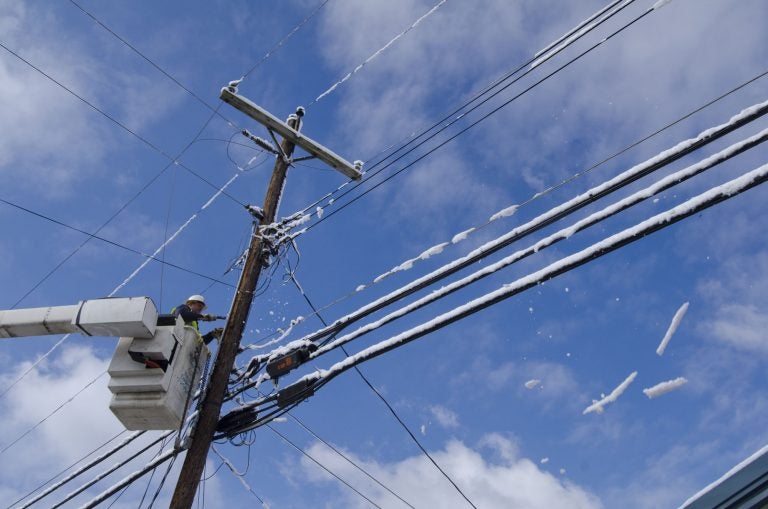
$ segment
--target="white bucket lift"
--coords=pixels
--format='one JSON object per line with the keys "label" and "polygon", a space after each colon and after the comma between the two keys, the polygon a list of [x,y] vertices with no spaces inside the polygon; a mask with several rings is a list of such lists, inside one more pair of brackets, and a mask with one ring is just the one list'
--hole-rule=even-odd
{"label": "white bucket lift", "polygon": [[78,333],[90,336],[121,336],[108,369],[111,378],[108,386],[113,395],[109,408],[128,430],[165,430],[178,429],[181,425],[210,352],[196,329],[186,326],[181,318],[168,315],[158,315],[156,305],[147,297],[98,299],[83,301],[76,305],[0,311],[0,338],[10,338],[70,333]]}
{"label": "white bucket lift", "polygon": [[184,325],[182,318],[178,317],[169,325],[158,325],[153,339],[120,338],[108,370],[110,377],[109,388],[113,395],[110,405],[111,410],[128,430],[157,430],[178,429],[181,425],[208,356],[210,352],[195,328]]}

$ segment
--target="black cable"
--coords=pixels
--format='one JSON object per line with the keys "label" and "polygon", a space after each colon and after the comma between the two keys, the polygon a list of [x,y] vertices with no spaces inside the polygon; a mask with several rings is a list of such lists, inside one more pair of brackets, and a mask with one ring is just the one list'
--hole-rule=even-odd
{"label": "black cable", "polygon": [[295,444],[269,424],[265,425],[286,442],[304,455],[327,472],[345,485],[350,489],[363,498],[375,507],[380,509],[382,508],[339,476],[330,470],[309,454]]}
{"label": "black cable", "polygon": [[[403,167],[365,191],[351,199],[338,208],[326,214],[315,222],[306,227],[304,231],[308,231],[325,221],[361,198],[416,164],[458,137],[493,115],[532,89],[569,66],[606,42],[642,19],[654,10],[649,9],[608,36],[581,53],[509,99],[482,117],[456,133]],[[390,165],[411,152],[409,151],[396,159]]]}
{"label": "black cable", "polygon": [[[340,195],[337,199],[342,198],[367,182],[374,176],[434,138],[443,131],[499,94],[532,72],[533,68],[529,69],[524,73],[498,90],[470,109],[451,119],[455,115],[502,84],[540,58],[538,53],[513,70],[508,72],[502,77],[496,80],[479,92],[472,98],[445,116],[417,135],[412,135],[408,141],[385,157],[373,164],[366,174],[434,129],[447,120],[452,119],[437,131],[424,140],[383,167],[373,173],[364,181],[358,183]],[[571,43],[580,39],[593,30],[631,4],[635,0],[630,0],[609,15],[578,35]],[[391,147],[400,143],[398,142],[380,152],[375,157],[388,151]],[[350,180],[332,193],[333,194],[352,181]],[[564,47],[553,53],[550,57],[564,49]]]}
{"label": "black cable", "polygon": [[255,64],[243,75],[242,79],[247,77],[257,68],[261,65],[291,37],[299,30],[313,17],[327,4],[329,0],[323,0],[321,4],[313,11],[290,32],[285,36]]}
{"label": "black cable", "polygon": [[[153,256],[123,245],[89,232],[80,229],[30,209],[4,199],[0,197],[1,202],[18,209],[58,225],[89,236],[89,237],[152,260],[177,269],[209,280],[226,286],[234,288],[233,285],[217,279],[157,258]],[[71,253],[68,258],[75,254]]]}
{"label": "black cable", "polygon": [[213,107],[167,72],[161,67],[141,52],[125,39],[111,29],[93,15],[74,0],[69,0],[74,6],[117,39],[160,72],[195,99],[206,108],[210,110],[230,124],[236,125],[218,112],[218,108]]}
{"label": "black cable", "polygon": [[[364,382],[385,405],[422,452],[438,470],[453,486],[460,495],[475,509],[477,508],[450,476],[446,473],[423,446],[420,442],[407,426],[394,409],[379,391],[374,387],[356,365],[354,369]],[[327,323],[321,316],[301,286],[293,276],[292,280],[307,303],[324,326],[328,327]],[[341,348],[346,357],[351,357],[342,345]]]}
{"label": "black cable", "polygon": [[[81,458],[59,472],[52,477],[10,504],[7,509],[9,509],[25,499],[31,496],[36,492],[69,470],[75,467],[76,465],[90,456],[100,449],[104,447],[125,432],[127,430],[123,430]],[[108,456],[102,459],[106,459]]]}
{"label": "black cable", "polygon": [[[158,179],[173,163],[171,162],[164,167],[153,177],[136,193],[115,212],[94,232],[98,233],[104,228],[132,203]],[[13,304],[12,309],[22,302],[28,296],[49,278],[93,238],[89,236],[74,250],[62,260],[39,281],[19,299]],[[178,157],[184,154],[198,138],[209,124],[214,115],[210,115],[190,142],[179,152]]]}
{"label": "black cable", "polygon": [[[141,507],[147,495],[156,471],[156,469],[153,469],[148,480],[143,494],[140,501],[137,506],[139,508]],[[171,436],[167,436],[165,441],[164,439],[160,444],[159,450],[156,457],[161,454],[168,441],[167,439]],[[170,464],[173,465],[173,459]]]}
{"label": "black cable", "polygon": [[[171,156],[154,144],[126,126],[115,118],[96,106],[92,103],[36,66],[26,59],[0,42],[1,47],[39,73],[63,89],[130,134],[167,159],[173,164],[177,164],[193,175],[213,188],[219,190],[220,188],[176,158]],[[245,204],[233,196],[222,190],[223,194],[239,205],[245,206]]]}
{"label": "black cable", "polygon": [[371,474],[331,444],[319,436],[294,415],[290,413],[287,414],[297,423],[314,437],[336,453],[376,483],[401,501],[409,507],[414,509],[416,508],[387,486],[382,483]]}
{"label": "black cable", "polygon": [[165,473],[160,482],[149,505],[148,505],[147,509],[151,509],[154,503],[158,497],[161,490],[166,480],[177,457],[178,456],[174,456],[169,463]]}

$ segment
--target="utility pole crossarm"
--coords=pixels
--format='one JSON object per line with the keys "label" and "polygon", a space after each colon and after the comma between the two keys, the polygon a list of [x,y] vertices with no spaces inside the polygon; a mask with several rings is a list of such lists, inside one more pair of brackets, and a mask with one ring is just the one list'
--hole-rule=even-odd
{"label": "utility pole crossarm", "polygon": [[220,98],[263,125],[312,155],[352,179],[360,180],[362,176],[359,164],[352,164],[332,151],[304,135],[248,99],[234,92],[228,86],[221,89]]}

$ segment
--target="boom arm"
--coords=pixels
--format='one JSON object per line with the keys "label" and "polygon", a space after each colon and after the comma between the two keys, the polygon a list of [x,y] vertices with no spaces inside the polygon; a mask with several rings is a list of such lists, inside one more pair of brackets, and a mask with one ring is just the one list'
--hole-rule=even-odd
{"label": "boom arm", "polygon": [[152,338],[155,332],[158,313],[156,307],[149,297],[130,297],[128,298],[110,298],[86,300],[74,305],[23,309],[0,311],[0,338],[9,338],[71,333],[77,333],[89,336]]}

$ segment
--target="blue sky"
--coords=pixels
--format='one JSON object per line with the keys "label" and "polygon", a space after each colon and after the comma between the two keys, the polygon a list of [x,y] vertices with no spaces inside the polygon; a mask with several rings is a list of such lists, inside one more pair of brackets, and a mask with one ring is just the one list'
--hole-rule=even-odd
{"label": "blue sky", "polygon": [[[118,296],[148,296],[167,311],[191,294],[205,292],[211,312],[227,313],[239,271],[223,274],[247,244],[251,219],[242,204],[262,202],[272,162],[237,133],[244,127],[265,138],[266,131],[227,104],[219,106],[219,89],[252,69],[238,91],[282,119],[303,105],[307,107],[303,132],[349,160],[363,159],[374,172],[382,152],[438,121],[604,5],[601,1],[446,2],[324,98],[314,100],[440,2],[416,0],[378,1],[330,0],[280,47],[275,45],[322,4],[318,0],[199,2],[77,2],[179,83],[171,80],[71,3],[5,0],[0,7],[0,65],[0,199],[141,252],[152,253],[195,214],[160,257],[180,268],[151,262],[117,292]],[[360,366],[427,450],[478,507],[678,508],[679,504],[768,441],[766,387],[768,264],[763,187],[759,187]],[[260,344],[299,315],[307,318],[285,340],[297,339],[322,325],[285,273],[288,266],[328,323],[422,276],[637,164],[765,100],[766,78],[758,79],[576,179],[566,180],[766,71],[768,6],[759,0],[676,0],[656,10],[539,85],[526,89],[653,6],[655,0],[635,0],[604,25],[540,66],[437,137],[330,205],[325,199],[323,220],[314,217],[254,303],[243,344]],[[16,500],[123,430],[109,411],[106,367],[117,340],[72,336],[23,379],[22,375],[60,336],[0,341],[0,386],[11,387],[0,399],[0,448],[35,427],[0,455],[0,499]],[[111,294],[146,258],[57,225],[0,202],[0,309],[70,304]],[[292,412],[302,422],[416,507],[468,507],[357,374],[349,370]],[[762,145],[666,192],[347,345],[350,354],[396,335],[766,163]],[[371,507],[370,503],[327,474],[265,426],[254,431],[252,445],[218,444],[217,448],[270,507]],[[514,252],[655,181],[767,128],[762,118],[433,286],[426,293]],[[406,507],[289,418],[271,426],[381,507]],[[289,216],[343,185],[345,178],[315,160],[291,168],[278,215]],[[212,452],[206,472],[204,507],[241,507],[259,504]],[[377,276],[470,228],[486,225],[465,239],[374,284]],[[344,204],[482,117],[487,118],[344,209]],[[637,378],[603,414],[582,414],[590,404],[608,394],[636,370]],[[149,454],[91,488],[71,504],[76,507],[148,461]],[[685,301],[690,305],[663,356],[655,352],[676,312]],[[681,376],[689,383],[668,394],[649,400],[641,390]],[[136,507],[148,485],[145,478],[118,499],[112,507]],[[337,349],[281,383],[342,360]],[[156,502],[167,506],[178,463]],[[519,204],[516,214],[486,224],[494,212]],[[201,207],[235,175],[231,185],[203,211]],[[11,50],[57,81],[59,86],[14,56]],[[156,490],[164,468],[150,481],[149,496]]]}

